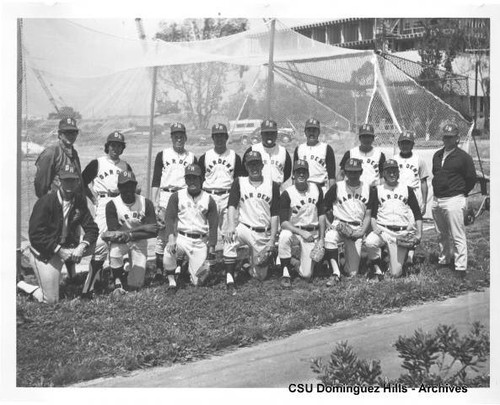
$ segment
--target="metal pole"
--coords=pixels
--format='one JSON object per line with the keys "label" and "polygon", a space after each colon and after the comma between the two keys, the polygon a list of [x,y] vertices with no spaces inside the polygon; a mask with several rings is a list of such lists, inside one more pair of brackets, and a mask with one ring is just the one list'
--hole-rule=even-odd
{"label": "metal pole", "polygon": [[153,67],[152,88],[151,104],[150,113],[150,130],[148,146],[148,150],[147,171],[146,169],[147,175],[147,198],[151,198],[151,171],[152,151],[152,147],[154,132],[154,122],[155,106],[156,84],[157,78],[157,74],[158,66]]}
{"label": "metal pole", "polygon": [[475,129],[477,128],[478,104],[478,98],[477,94],[478,88],[478,77],[479,61],[476,61],[475,70],[475,84],[474,103],[474,125]]}
{"label": "metal pole", "polygon": [[[21,184],[20,184],[22,176],[21,171],[21,146],[22,124],[22,102],[23,76],[23,72],[22,68],[23,64],[22,55],[22,19],[18,19],[17,22],[17,171],[18,175],[17,180],[18,185],[17,190],[17,206],[16,219],[17,223],[16,226],[17,230],[16,235],[16,248],[20,250],[21,244]],[[17,269],[20,269],[20,255],[16,254],[17,265]]]}
{"label": "metal pole", "polygon": [[270,33],[270,44],[269,55],[268,70],[267,93],[267,100],[266,107],[267,119],[271,118],[271,109],[273,94],[274,74],[273,69],[274,65],[273,61],[274,53],[274,44],[275,28],[275,24],[276,20],[272,18],[271,22]]}

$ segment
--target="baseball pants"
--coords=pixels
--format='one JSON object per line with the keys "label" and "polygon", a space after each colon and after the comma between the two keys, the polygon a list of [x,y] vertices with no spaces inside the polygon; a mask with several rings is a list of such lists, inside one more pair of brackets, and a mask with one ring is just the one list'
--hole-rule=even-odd
{"label": "baseball pants", "polygon": [[207,257],[208,250],[206,237],[198,238],[190,238],[179,233],[177,237],[176,248],[176,253],[170,254],[165,248],[163,260],[164,268],[167,272],[173,272],[177,266],[177,257],[185,255],[188,260],[188,268],[193,285],[198,285],[198,273],[204,264]]}
{"label": "baseball pants", "polygon": [[[159,255],[163,255],[167,242],[166,233],[166,229],[164,228],[158,231],[157,239],[156,240],[155,253]],[[170,197],[173,193],[168,191],[160,190],[160,197],[158,206],[161,210],[161,214],[165,220],[165,214],[168,203]]]}
{"label": "baseball pants", "polygon": [[237,257],[237,250],[239,246],[247,245],[249,248],[252,266],[250,272],[251,276],[262,281],[267,277],[268,269],[268,265],[260,266],[253,265],[255,262],[258,255],[264,248],[270,239],[270,230],[266,232],[257,232],[240,223],[236,228],[235,235],[235,241],[232,243],[225,243],[224,246],[223,257],[235,261]]}
{"label": "baseball pants", "polygon": [[131,262],[131,266],[128,273],[127,282],[129,287],[137,288],[141,288],[144,284],[146,263],[147,259],[147,240],[140,240],[124,243],[111,243],[110,248],[110,266],[112,270],[123,267],[124,263],[124,256],[128,254]]}
{"label": "baseball pants", "polygon": [[99,236],[96,242],[96,246],[94,254],[92,258],[98,261],[102,261],[106,260],[108,253],[108,244],[101,239],[101,234],[107,231],[107,226],[106,219],[105,208],[107,204],[111,199],[111,197],[99,197],[97,204],[96,209],[95,221],[98,226],[99,230]]}
{"label": "baseball pants", "polygon": [[403,236],[409,234],[408,230],[394,231],[388,229],[380,225],[378,225],[383,232],[379,235],[372,231],[366,238],[365,243],[369,260],[381,259],[381,248],[387,245],[389,257],[389,268],[390,272],[393,277],[399,277],[402,275],[403,265],[405,261],[408,249],[397,245],[396,240],[397,236]]}
{"label": "baseball pants", "polygon": [[435,228],[438,235],[439,249],[439,264],[450,264],[454,257],[455,270],[460,271],[466,271],[467,267],[467,246],[466,233],[464,219],[464,213],[466,209],[466,197],[462,195],[446,198],[434,198],[432,206],[432,213],[435,224]]}
{"label": "baseball pants", "polygon": [[[301,248],[300,257],[299,274],[302,278],[309,279],[312,277],[313,271],[313,263],[310,257],[311,252],[316,242],[306,242],[300,235],[296,235],[288,230],[282,229],[279,236],[278,248],[278,252],[280,259],[288,259],[292,257],[292,245],[294,244],[294,240],[299,242]],[[318,231],[313,231],[316,240],[318,235]]]}
{"label": "baseball pants", "polygon": [[[218,231],[217,246],[223,246],[222,236],[227,228],[227,209],[229,197],[229,193],[219,195],[213,194],[209,194],[214,200],[217,206],[218,216]],[[215,250],[221,250],[220,248]]]}
{"label": "baseball pants", "polygon": [[352,277],[358,273],[361,256],[362,238],[354,240],[345,237],[339,234],[335,228],[338,223],[338,220],[334,220],[331,227],[327,231],[325,234],[325,249],[339,249],[339,244],[343,243],[344,245],[345,258],[344,273]]}

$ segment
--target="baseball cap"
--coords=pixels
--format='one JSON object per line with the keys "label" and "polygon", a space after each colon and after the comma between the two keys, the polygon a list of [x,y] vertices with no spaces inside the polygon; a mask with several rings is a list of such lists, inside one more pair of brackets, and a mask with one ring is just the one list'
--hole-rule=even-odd
{"label": "baseball cap", "polygon": [[309,163],[305,160],[299,159],[300,160],[296,160],[294,164],[294,168],[293,170],[295,171],[299,169],[304,169],[308,170],[309,169],[308,164]]}
{"label": "baseball cap", "polygon": [[175,122],[177,123],[173,123],[170,128],[171,132],[171,134],[178,132],[186,133],[185,125],[179,122]]}
{"label": "baseball cap", "polygon": [[305,129],[310,128],[316,128],[320,129],[320,123],[317,119],[313,118],[311,118],[307,120],[305,124]]}
{"label": "baseball cap", "polygon": [[186,176],[190,175],[202,177],[202,172],[200,167],[196,164],[191,164],[185,167],[185,176]]}
{"label": "baseball cap", "polygon": [[212,126],[212,130],[211,131],[212,135],[217,134],[228,134],[227,128],[226,125],[225,125],[221,123],[217,123]]}
{"label": "baseball cap", "polygon": [[355,158],[351,158],[347,160],[344,167],[344,171],[362,171],[363,169],[362,167],[363,161],[360,159]]}
{"label": "baseball cap", "polygon": [[277,124],[275,121],[271,120],[264,120],[261,125],[261,132],[277,132]]}
{"label": "baseball cap", "polygon": [[59,130],[66,131],[76,131],[80,130],[77,127],[76,121],[75,119],[70,117],[66,117],[66,118],[61,119],[59,123]]}
{"label": "baseball cap", "polygon": [[366,123],[359,127],[359,131],[358,133],[359,135],[363,135],[365,134],[374,136],[375,134],[373,125]]}
{"label": "baseball cap", "polygon": [[124,135],[121,133],[117,131],[113,131],[115,132],[109,134],[107,138],[107,142],[117,142],[125,144],[125,142]]}
{"label": "baseball cap", "polygon": [[252,161],[261,161],[262,163],[262,157],[260,152],[258,151],[253,151],[253,150],[248,152],[245,158],[245,163],[248,163]]}
{"label": "baseball cap", "polygon": [[385,161],[383,168],[385,170],[389,168],[398,168],[399,170],[399,165],[397,161],[393,159],[387,159],[389,160]]}
{"label": "baseball cap", "polygon": [[415,132],[413,131],[403,131],[405,132],[401,133],[398,139],[398,142],[403,141],[410,141],[414,143],[415,143]]}
{"label": "baseball cap", "polygon": [[118,175],[118,185],[126,184],[128,182],[132,182],[136,184],[137,184],[136,178],[133,172],[131,171],[126,171],[128,170],[124,171],[121,171]]}
{"label": "baseball cap", "polygon": [[62,179],[66,179],[70,178],[79,179],[79,175],[76,169],[73,165],[67,164],[59,170],[59,178]]}
{"label": "baseball cap", "polygon": [[456,136],[459,134],[459,130],[457,125],[453,123],[449,123],[444,126],[442,130],[442,136]]}

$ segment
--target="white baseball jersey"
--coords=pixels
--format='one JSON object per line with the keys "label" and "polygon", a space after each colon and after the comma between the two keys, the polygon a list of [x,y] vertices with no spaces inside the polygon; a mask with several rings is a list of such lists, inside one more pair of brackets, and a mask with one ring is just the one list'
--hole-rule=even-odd
{"label": "white baseball jersey", "polygon": [[320,142],[313,146],[308,146],[306,142],[298,146],[297,152],[298,158],[307,161],[309,166],[309,177],[308,181],[314,182],[319,184],[328,181],[328,176],[326,162],[327,147],[326,143]]}
{"label": "white baseball jersey", "polygon": [[319,224],[317,205],[319,197],[319,188],[314,184],[309,184],[308,190],[304,193],[299,192],[294,184],[286,189],[286,191],[290,198],[290,206],[291,210],[290,221],[293,226],[318,226]]}
{"label": "white baseball jersey", "polygon": [[194,162],[194,153],[187,151],[183,154],[179,154],[172,148],[167,148],[163,150],[163,166],[160,186],[161,188],[168,187],[179,187],[183,188],[186,187],[184,175],[185,175],[185,167]]}
{"label": "white baseball jersey", "polygon": [[410,219],[410,209],[408,203],[408,185],[399,183],[394,188],[385,184],[377,186],[378,202],[377,223],[382,225],[401,226],[408,226]]}
{"label": "white baseball jersey", "polygon": [[209,194],[203,191],[197,196],[193,198],[188,192],[186,188],[177,192],[178,196],[178,219],[177,230],[189,233],[203,234],[204,235],[208,234],[209,228],[207,213],[209,208],[210,196]]}
{"label": "white baseball jersey", "polygon": [[114,193],[118,193],[118,189],[117,182],[119,173],[127,170],[127,164],[125,160],[120,160],[116,163],[111,160],[108,156],[104,156],[97,159],[98,165],[98,169],[97,174],[93,181],[93,189],[97,194],[102,193],[106,193],[110,192]]}
{"label": "white baseball jersey", "polygon": [[263,164],[264,166],[262,172],[264,179],[268,179],[273,181],[279,184],[282,184],[284,180],[284,172],[286,160],[286,149],[280,145],[276,145],[272,148],[265,148],[261,142],[252,146],[252,150],[260,152],[262,157]]}
{"label": "white baseball jersey", "polygon": [[[361,222],[363,221],[369,200],[370,194],[370,188],[367,183],[361,182],[359,186],[355,188],[347,186],[346,181],[339,181],[336,185],[337,189],[336,190],[337,198],[332,208],[334,217],[342,221],[349,222]],[[325,207],[328,209],[331,207]]]}
{"label": "white baseball jersey", "polygon": [[360,151],[359,147],[356,147],[350,150],[350,158],[354,158],[361,159],[363,162],[362,169],[363,167],[363,172],[360,178],[361,181],[368,184],[372,186],[380,184],[380,172],[379,163],[381,156],[381,151],[378,147],[373,147],[372,150],[366,153]]}
{"label": "white baseball jersey", "polygon": [[236,164],[236,154],[234,150],[227,149],[223,154],[216,153],[214,149],[208,150],[205,155],[205,180],[203,184],[203,188],[210,189],[224,189],[228,190],[230,189],[234,179],[235,168]]}
{"label": "white baseball jersey", "polygon": [[268,179],[264,178],[264,181],[257,187],[252,185],[248,177],[238,177],[240,191],[239,214],[239,221],[253,227],[269,227],[271,222],[272,182]]}
{"label": "white baseball jersey", "polygon": [[403,157],[399,154],[396,155],[392,158],[397,161],[399,165],[399,183],[411,187],[415,192],[415,193],[420,205],[422,203],[421,184],[421,180],[429,177],[430,174],[424,161],[418,154],[412,152],[412,156],[407,158]]}
{"label": "white baseball jersey", "polygon": [[115,204],[117,215],[118,220],[121,225],[119,231],[126,231],[134,229],[134,228],[143,224],[145,218],[146,204],[146,198],[140,195],[135,195],[135,202],[132,204],[125,204],[120,196],[112,198],[113,203]]}

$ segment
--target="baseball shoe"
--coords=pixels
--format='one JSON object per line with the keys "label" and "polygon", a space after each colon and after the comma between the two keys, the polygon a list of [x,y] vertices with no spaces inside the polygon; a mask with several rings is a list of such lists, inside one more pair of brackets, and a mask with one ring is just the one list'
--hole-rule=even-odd
{"label": "baseball shoe", "polygon": [[153,278],[153,282],[156,282],[162,284],[165,282],[165,278],[163,274],[161,273],[156,273]]}
{"label": "baseball shoe", "polygon": [[167,293],[170,295],[174,295],[178,290],[178,286],[176,285],[169,284],[167,288]]}
{"label": "baseball shoe", "polygon": [[83,300],[92,300],[94,297],[94,293],[93,291],[89,291],[89,292],[80,294],[80,298]]}
{"label": "baseball shoe", "polygon": [[340,278],[338,275],[334,274],[328,279],[326,285],[327,287],[331,287],[336,285],[340,283]]}
{"label": "baseball shoe", "polygon": [[235,296],[236,294],[236,289],[234,283],[227,283],[226,286],[227,291],[229,294],[230,295]]}
{"label": "baseball shoe", "polygon": [[289,289],[292,287],[292,286],[291,282],[290,277],[282,277],[280,283],[282,288]]}

